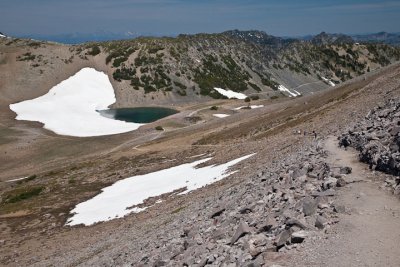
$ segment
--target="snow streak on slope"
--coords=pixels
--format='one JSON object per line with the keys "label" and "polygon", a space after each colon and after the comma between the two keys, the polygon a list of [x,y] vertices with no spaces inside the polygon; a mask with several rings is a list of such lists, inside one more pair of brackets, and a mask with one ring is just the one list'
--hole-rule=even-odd
{"label": "snow streak on slope", "polygon": [[220,93],[220,94],[225,96],[231,99],[231,98],[244,99],[247,97],[246,95],[242,93],[238,93],[231,90],[227,90],[220,88],[216,88],[215,86],[214,90],[215,90]]}
{"label": "snow streak on slope", "polygon": [[142,204],[144,200],[183,188],[184,190],[181,194],[185,194],[191,191],[220,180],[227,177],[236,171],[227,171],[230,167],[254,155],[250,154],[220,165],[213,165],[204,167],[196,168],[197,165],[204,163],[212,159],[208,158],[203,159],[147,174],[143,175],[135,176],[121,180],[108,187],[104,188],[100,194],[85,202],[78,204],[71,212],[73,216],[66,224],[71,226],[80,224],[89,225],[99,222],[106,221],[116,218],[121,217],[133,212],[139,212],[147,208],[130,207]]}
{"label": "snow streak on slope", "polygon": [[284,86],[283,85],[279,85],[278,88],[279,91],[288,93],[289,95],[289,97],[294,97],[302,95],[298,92],[299,91],[293,90],[295,92],[293,92]]}

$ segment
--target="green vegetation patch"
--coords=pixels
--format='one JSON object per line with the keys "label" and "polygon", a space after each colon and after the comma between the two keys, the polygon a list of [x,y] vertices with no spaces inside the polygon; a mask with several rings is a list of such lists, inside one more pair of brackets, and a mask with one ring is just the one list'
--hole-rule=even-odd
{"label": "green vegetation patch", "polygon": [[120,82],[123,80],[132,80],[134,77],[136,73],[136,70],[133,68],[129,68],[123,67],[120,69],[116,69],[116,70],[113,74],[114,81],[115,80]]}
{"label": "green vegetation patch", "polygon": [[37,55],[35,55],[30,52],[28,52],[22,55],[23,56],[18,56],[17,59],[19,61],[31,61],[35,60],[36,56]]}
{"label": "green vegetation patch", "polygon": [[22,201],[37,196],[43,191],[44,187],[42,186],[38,186],[36,187],[31,187],[18,190],[17,190],[6,197],[5,202],[8,203],[14,203]]}
{"label": "green vegetation patch", "polygon": [[239,66],[230,56],[223,56],[222,61],[226,67],[223,66],[216,56],[211,55],[207,55],[203,61],[203,67],[195,69],[194,74],[194,81],[199,85],[200,89],[200,94],[210,96],[214,98],[223,98],[223,96],[218,93],[214,90],[213,91],[214,87],[218,87],[225,88],[229,89],[233,91],[245,91],[247,88],[247,82],[250,78],[250,75]]}
{"label": "green vegetation patch", "polygon": [[94,46],[90,47],[90,51],[86,54],[93,56],[97,56],[96,55],[100,54],[101,51],[99,46],[97,45],[92,45]]}
{"label": "green vegetation patch", "polygon": [[112,60],[113,62],[113,66],[115,67],[119,67],[122,63],[127,61],[130,55],[136,51],[136,48],[129,45],[130,44],[124,45],[119,45],[115,44],[107,47],[109,54],[106,58],[106,64],[109,64]]}

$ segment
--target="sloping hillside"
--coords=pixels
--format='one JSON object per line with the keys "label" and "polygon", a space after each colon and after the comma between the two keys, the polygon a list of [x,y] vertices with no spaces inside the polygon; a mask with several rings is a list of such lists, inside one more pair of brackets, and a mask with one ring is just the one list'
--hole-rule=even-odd
{"label": "sloping hillside", "polygon": [[[42,80],[59,82],[85,66],[91,66],[106,72],[112,80],[118,99],[117,105],[134,105],[138,103],[150,104],[195,101],[210,97],[215,98],[225,98],[213,88],[218,87],[257,96],[262,98],[279,97],[283,95],[290,96],[290,92],[299,92],[303,94],[320,90],[399,60],[400,56],[400,49],[382,44],[355,44],[350,37],[340,36],[332,37],[323,33],[308,41],[278,38],[259,31],[241,31],[235,30],[217,34],[181,35],[175,38],[142,38],[68,46],[31,40],[1,38],[0,43],[0,61],[4,68],[3,76],[10,70],[9,65],[14,65],[26,80],[15,81],[2,76],[9,86],[16,82],[27,91],[40,89],[28,89],[29,86],[47,88],[51,85],[42,86]],[[41,95],[36,92],[24,96]],[[21,98],[10,97],[15,101]]]}

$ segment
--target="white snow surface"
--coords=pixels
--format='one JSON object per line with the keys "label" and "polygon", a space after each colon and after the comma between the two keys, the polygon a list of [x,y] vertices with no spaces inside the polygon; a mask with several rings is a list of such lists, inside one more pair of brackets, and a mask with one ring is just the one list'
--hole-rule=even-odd
{"label": "white snow surface", "polygon": [[225,114],[214,114],[212,115],[218,118],[224,118],[229,116],[231,115]]}
{"label": "white snow surface", "polygon": [[[251,110],[252,109],[255,109],[264,107],[264,105],[250,105]],[[243,108],[247,108],[247,106],[241,106],[233,109],[234,110],[239,110]]]}
{"label": "white snow surface", "polygon": [[302,95],[298,92],[294,90],[294,92],[293,92],[284,86],[283,85],[279,85],[278,88],[279,91],[285,92],[289,94],[289,97],[294,97]]}
{"label": "white snow surface", "polygon": [[250,154],[230,161],[224,164],[218,165],[212,165],[204,167],[196,168],[197,165],[204,163],[212,159],[211,157],[203,159],[147,174],[135,176],[121,180],[108,187],[104,188],[100,194],[88,200],[77,205],[71,212],[73,215],[66,224],[71,226],[80,224],[89,225],[99,222],[107,221],[124,216],[133,212],[139,212],[147,208],[131,207],[143,203],[144,200],[183,188],[186,190],[179,194],[185,194],[191,191],[221,180],[236,172],[227,170],[232,166],[254,155]]}
{"label": "white snow surface", "polygon": [[329,82],[327,83],[333,87],[334,85],[335,87],[335,83],[334,83],[330,80],[324,77],[321,77],[324,81]]}
{"label": "white snow surface", "polygon": [[12,182],[24,180],[28,178],[30,176],[25,176],[27,177],[23,177],[9,180],[5,181],[6,182]]}
{"label": "white snow surface", "polygon": [[2,34],[0,34],[0,38],[5,38],[8,37]]}
{"label": "white snow surface", "polygon": [[45,128],[61,135],[84,137],[108,135],[127,132],[138,129],[143,124],[129,123],[108,118],[102,116],[97,110],[104,110],[116,101],[114,91],[107,75],[92,68],[83,68],[74,75],[55,86],[46,94],[37,98],[10,105],[10,109],[17,113],[17,120],[37,121],[43,123]]}
{"label": "white snow surface", "polygon": [[233,90],[227,90],[220,88],[215,87],[214,90],[215,90],[221,94],[229,98],[229,99],[234,98],[241,99],[245,99],[247,96],[245,94],[232,91]]}

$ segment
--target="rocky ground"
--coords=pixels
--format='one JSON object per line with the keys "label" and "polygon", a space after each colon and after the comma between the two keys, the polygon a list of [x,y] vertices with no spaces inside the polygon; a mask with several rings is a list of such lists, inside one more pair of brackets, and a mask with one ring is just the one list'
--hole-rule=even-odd
{"label": "rocky ground", "polygon": [[385,172],[394,175],[386,180],[386,184],[392,188],[394,194],[400,195],[400,181],[399,177],[400,171],[400,154],[399,150],[400,144],[400,139],[399,135],[400,129],[400,99],[390,99],[390,100],[377,106],[366,115],[364,120],[359,121],[352,129],[345,133],[340,138],[340,145],[344,147],[352,146],[359,151],[359,157],[360,161],[367,163],[370,169]]}
{"label": "rocky ground", "polygon": [[[350,152],[338,149],[339,141],[335,138],[362,120],[370,110],[400,96],[400,67],[395,66],[367,80],[360,79],[344,87],[313,97],[301,98],[271,110],[269,116],[262,115],[262,110],[243,114],[234,118],[228,118],[226,124],[218,128],[203,126],[201,136],[196,136],[196,142],[189,142],[190,147],[216,153],[217,161],[251,152],[257,152],[256,156],[237,166],[239,172],[225,180],[187,195],[173,197],[143,213],[130,215],[122,219],[87,227],[64,227],[57,225],[34,233],[27,228],[23,231],[12,232],[10,223],[25,223],[23,215],[18,222],[8,218],[2,219],[1,264],[13,266],[113,266],[270,266],[274,265],[293,266],[398,266],[400,262],[395,244],[399,233],[397,200],[379,188],[389,175],[365,170],[352,160]],[[191,133],[189,129],[165,137],[141,148],[153,152],[169,146],[182,147],[189,144],[179,136]],[[317,133],[317,139],[312,135],[295,134],[297,130],[310,132],[314,129]],[[53,220],[52,215],[44,214],[40,221]],[[384,121],[382,131],[392,129]],[[102,171],[99,166],[91,176]],[[385,118],[393,118],[392,110]],[[392,134],[385,134],[385,140],[391,138]],[[315,106],[313,101],[325,104]]]}

